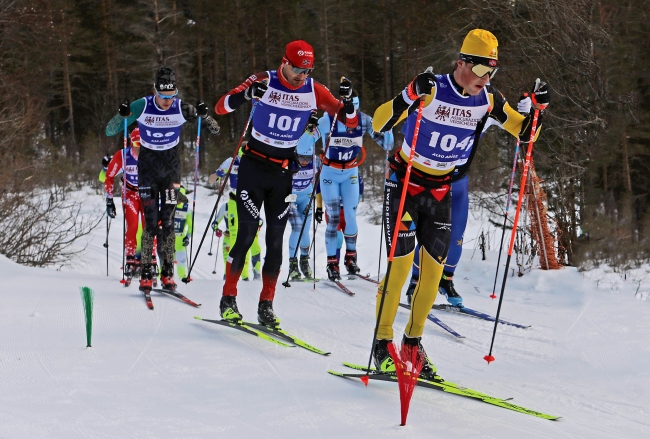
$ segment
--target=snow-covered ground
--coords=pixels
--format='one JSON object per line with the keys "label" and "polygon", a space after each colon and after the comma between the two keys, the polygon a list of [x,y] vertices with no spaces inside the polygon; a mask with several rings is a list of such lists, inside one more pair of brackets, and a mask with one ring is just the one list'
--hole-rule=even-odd
{"label": "snow-covered ground", "polygon": [[[154,293],[155,311],[147,309],[135,283],[129,289],[120,285],[121,208],[111,228],[109,273],[106,277],[105,228],[98,228],[73,267],[60,270],[22,267],[0,256],[0,272],[4,286],[0,293],[0,438],[376,438],[380,437],[505,438],[650,438],[650,301],[641,270],[626,277],[601,268],[583,274],[572,268],[549,272],[534,269],[523,277],[509,277],[501,317],[533,326],[526,330],[499,326],[494,353],[496,361],[488,366],[483,357],[488,351],[493,326],[487,321],[436,311],[437,316],[467,338],[458,342],[428,321],[423,343],[443,378],[501,397],[512,397],[515,404],[563,417],[559,422],[543,420],[453,395],[417,387],[413,396],[407,426],[399,427],[399,396],[396,384],[372,381],[367,389],[360,381],[345,380],[327,374],[327,369],[345,370],[341,361],[367,363],[374,323],[375,286],[363,280],[344,281],[357,295],[351,298],[324,282],[277,289],[275,308],[286,330],[333,354],[326,358],[299,348],[284,348],[225,327],[194,320],[193,315],[217,319],[223,271],[221,255],[213,276],[214,256],[208,256],[209,239],[202,249],[193,274],[194,281],[178,289],[203,306],[199,309]],[[490,250],[483,262],[478,251],[473,255],[474,239],[487,222],[473,215],[466,236],[467,246],[454,281],[467,306],[495,314],[497,301],[490,300],[497,254]],[[361,218],[358,260],[363,271],[376,274],[380,228]],[[86,349],[80,285],[95,290],[93,346]],[[261,282],[240,282],[239,306],[246,319],[254,321]],[[195,251],[215,200],[204,188],[198,192]],[[317,236],[318,277],[326,276],[322,225]],[[87,190],[88,210],[104,208],[102,197]],[[399,309],[394,326],[400,335],[409,314]]]}

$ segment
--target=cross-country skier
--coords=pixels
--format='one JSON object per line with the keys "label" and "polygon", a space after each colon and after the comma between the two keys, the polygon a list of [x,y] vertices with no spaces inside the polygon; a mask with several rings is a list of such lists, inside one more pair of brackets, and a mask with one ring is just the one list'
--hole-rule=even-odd
{"label": "cross-country skier", "polygon": [[[192,227],[192,216],[195,213],[189,210],[189,202],[179,200],[178,205],[177,203],[174,219],[175,245],[175,259],[177,266],[178,275],[182,278],[186,278],[187,274],[188,263],[187,250],[193,232]],[[188,191],[181,184],[180,193],[186,196]]]}
{"label": "cross-country skier", "polygon": [[266,243],[267,251],[262,272],[263,285],[258,306],[258,321],[263,324],[274,325],[278,323],[272,305],[282,260],[282,242],[289,209],[287,198],[291,193],[293,172],[297,167],[295,161],[295,148],[313,110],[322,110],[344,122],[348,128],[356,128],[358,119],[351,99],[352,85],[348,79],[342,80],[339,89],[342,102],[334,98],[327,88],[309,78],[314,66],[314,50],[306,41],[299,40],[288,43],[281,66],[275,71],[260,72],[251,76],[243,83],[220,98],[215,110],[217,114],[224,115],[233,111],[251,99],[259,99],[254,111],[252,122],[252,135],[244,151],[239,169],[239,180],[237,192],[237,203],[239,219],[239,233],[230,254],[220,307],[221,317],[230,320],[242,320],[236,303],[237,285],[244,262],[245,256],[256,234],[261,210],[263,204],[266,217]]}
{"label": "cross-country skier", "polygon": [[[107,214],[112,218],[116,218],[116,209],[113,198],[114,190],[114,179],[118,174],[123,173],[123,185],[124,195],[122,199],[123,210],[125,217],[125,237],[124,241],[126,258],[125,273],[128,277],[133,277],[139,269],[139,261],[136,257],[137,243],[137,235],[139,223],[144,224],[144,215],[138,191],[138,158],[140,151],[140,136],[139,129],[135,128],[130,135],[131,146],[114,154],[108,161],[106,165],[104,184],[106,199],[106,206]],[[103,162],[109,157],[104,157]],[[100,173],[100,181],[102,176]]]}
{"label": "cross-country skier", "polygon": [[177,98],[178,92],[174,70],[168,67],[160,67],[155,76],[153,95],[142,98],[131,103],[127,101],[120,105],[119,114],[109,121],[105,134],[111,136],[121,133],[123,129],[123,120],[127,117],[127,126],[136,121],[140,130],[142,148],[140,153],[138,169],[139,191],[144,210],[145,226],[142,237],[142,266],[140,282],[140,291],[150,291],[153,283],[153,269],[151,259],[154,237],[157,233],[159,220],[162,228],[158,243],[162,248],[163,256],[161,279],[163,288],[175,289],[176,285],[173,279],[175,235],[174,230],[174,212],[179,199],[186,202],[186,197],[177,195],[180,188],[181,164],[178,149],[181,126],[188,121],[192,122],[201,117],[212,134],[218,134],[219,126],[208,114],[209,110],[206,104],[199,102],[195,107]]}
{"label": "cross-country skier", "polygon": [[[382,280],[377,298],[377,312],[383,295],[386,294],[373,353],[377,368],[384,371],[394,369],[387,347],[393,338],[393,324],[403,286],[411,269],[416,236],[420,245],[420,279],[413,293],[410,318],[405,330],[402,346],[417,347],[426,359],[422,372],[423,378],[434,379],[436,368],[427,357],[420,342],[427,316],[435,300],[450,242],[451,230],[451,188],[449,182],[453,182],[455,172],[467,168],[476,128],[485,115],[494,118],[512,135],[527,143],[530,139],[532,116],[521,116],[489,82],[498,69],[497,38],[486,30],[476,29],[469,32],[464,41],[453,73],[446,75],[435,75],[427,71],[420,74],[394,99],[380,106],[375,112],[373,126],[376,131],[385,131],[406,118],[403,130],[405,137],[400,151],[389,160],[390,168],[385,184],[384,204],[386,244],[389,252],[392,243],[394,227],[398,228],[397,246],[387,286]],[[416,149],[402,217],[397,219],[405,173],[412,146]],[[543,109],[550,101],[548,85],[537,82],[533,97]],[[424,101],[416,144],[412,145],[421,100]]]}
{"label": "cross-country skier", "polygon": [[[228,201],[220,206],[212,226],[216,236],[224,238],[222,244],[224,263],[227,266],[230,251],[236,240],[238,233],[238,215],[236,199],[236,193],[238,177],[238,171],[240,159],[240,155],[236,155],[229,177],[230,192]],[[262,221],[260,218],[260,223],[254,240],[246,255],[244,266],[241,275],[242,280],[249,281],[249,266],[252,261],[253,267],[253,279],[257,280],[261,279],[261,247],[259,243],[259,232]],[[214,182],[218,179],[224,178],[232,161],[232,157],[224,161],[217,170],[210,177],[209,182]],[[224,233],[218,228],[222,220],[225,224]]]}
{"label": "cross-country skier", "polygon": [[[289,241],[289,277],[295,280],[301,278],[301,273],[308,279],[312,279],[313,275],[309,261],[309,249],[311,242],[309,230],[312,216],[311,208],[305,212],[308,207],[314,188],[314,179],[320,163],[314,156],[315,148],[311,137],[302,136],[296,148],[297,157],[299,166],[298,172],[293,177],[293,193],[297,199],[290,205],[289,220],[292,229]],[[314,110],[305,131],[313,132],[319,121]],[[297,245],[300,247],[300,261],[295,257]],[[300,233],[305,222],[304,230],[301,238]]]}
{"label": "cross-country skier", "polygon": [[[344,234],[346,249],[344,264],[349,274],[354,274],[358,273],[356,244],[358,229],[356,218],[356,210],[359,200],[358,167],[365,159],[365,150],[363,146],[363,137],[365,133],[369,134],[373,140],[386,150],[392,150],[394,142],[393,134],[390,129],[382,133],[377,132],[372,129],[372,118],[359,110],[359,97],[353,96],[353,104],[359,117],[359,124],[355,129],[351,130],[338,120],[330,139],[327,156],[323,158],[323,166],[320,176],[320,189],[323,202],[329,219],[325,233],[325,243],[327,254],[327,272],[329,280],[340,280],[339,259],[336,255],[337,249],[337,231],[340,221],[340,203],[342,202],[346,220]],[[319,121],[318,128],[312,132],[306,132],[303,137],[310,138],[315,142],[321,137],[325,146],[332,123],[329,115],[325,114]]]}

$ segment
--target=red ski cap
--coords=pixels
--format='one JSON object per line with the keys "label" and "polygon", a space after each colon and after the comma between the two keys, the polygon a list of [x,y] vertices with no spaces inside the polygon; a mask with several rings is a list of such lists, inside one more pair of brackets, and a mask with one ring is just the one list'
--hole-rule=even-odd
{"label": "red ski cap", "polygon": [[314,62],[314,52],[312,46],[304,40],[296,40],[287,44],[284,57],[283,58],[283,63],[289,63],[295,67],[300,68],[313,68]]}
{"label": "red ski cap", "polygon": [[138,146],[139,148],[140,144],[140,132],[139,128],[135,128],[131,133],[130,136],[131,142],[133,146]]}

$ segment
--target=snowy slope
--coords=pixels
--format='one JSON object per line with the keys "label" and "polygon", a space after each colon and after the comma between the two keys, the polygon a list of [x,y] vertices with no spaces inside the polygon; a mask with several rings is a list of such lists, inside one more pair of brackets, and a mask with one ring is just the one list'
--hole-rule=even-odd
{"label": "snowy slope", "polygon": [[[214,257],[207,256],[209,240],[202,250],[193,275],[195,281],[178,289],[204,306],[200,310],[154,293],[155,311],[148,310],[134,283],[128,290],[120,285],[121,214],[118,205],[118,220],[111,225],[109,275],[105,271],[104,227],[97,229],[74,267],[60,271],[22,267],[0,256],[0,272],[4,286],[0,295],[0,438],[374,438],[382,437],[507,438],[650,438],[650,306],[643,285],[600,269],[582,274],[572,268],[549,272],[534,269],[529,275],[508,278],[502,318],[532,325],[528,330],[499,326],[494,354],[497,360],[488,366],[482,357],[488,352],[492,327],[491,323],[438,311],[436,315],[467,338],[457,342],[428,321],[423,343],[444,378],[497,396],[514,398],[514,403],[564,417],[555,423],[456,396],[421,388],[415,390],[406,427],[399,427],[399,394],[395,384],[372,382],[367,389],[362,383],[327,375],[327,369],[344,370],[341,361],[367,363],[374,322],[375,286],[363,280],[343,281],[358,294],[350,298],[325,282],[278,288],[275,307],[285,329],[333,354],[326,358],[298,348],[284,348],[224,327],[194,320],[193,315],[217,319],[223,269],[221,255],[213,276]],[[497,252],[488,252],[488,261],[481,261],[472,241],[486,223],[476,214],[466,233],[467,248],[456,275],[456,285],[468,306],[493,314],[498,304],[490,299]],[[362,221],[359,248],[361,270],[376,274],[380,227]],[[85,285],[95,289],[93,348],[85,348],[83,310],[78,287]],[[240,283],[239,307],[246,319],[254,320],[261,282]],[[197,244],[215,200],[202,189],[198,193]],[[317,236],[318,276],[326,276],[322,225]],[[102,197],[87,192],[88,209],[103,209]],[[394,324],[400,335],[409,315],[400,309]]]}

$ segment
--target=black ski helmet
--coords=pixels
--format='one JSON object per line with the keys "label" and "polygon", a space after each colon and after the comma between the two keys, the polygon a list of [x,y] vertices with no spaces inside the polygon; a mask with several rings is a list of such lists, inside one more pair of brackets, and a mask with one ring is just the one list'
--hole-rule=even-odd
{"label": "black ski helmet", "polygon": [[176,82],[175,73],[173,69],[169,67],[162,66],[157,70],[155,77],[155,81],[154,85],[156,90],[161,91],[172,91],[176,90]]}

